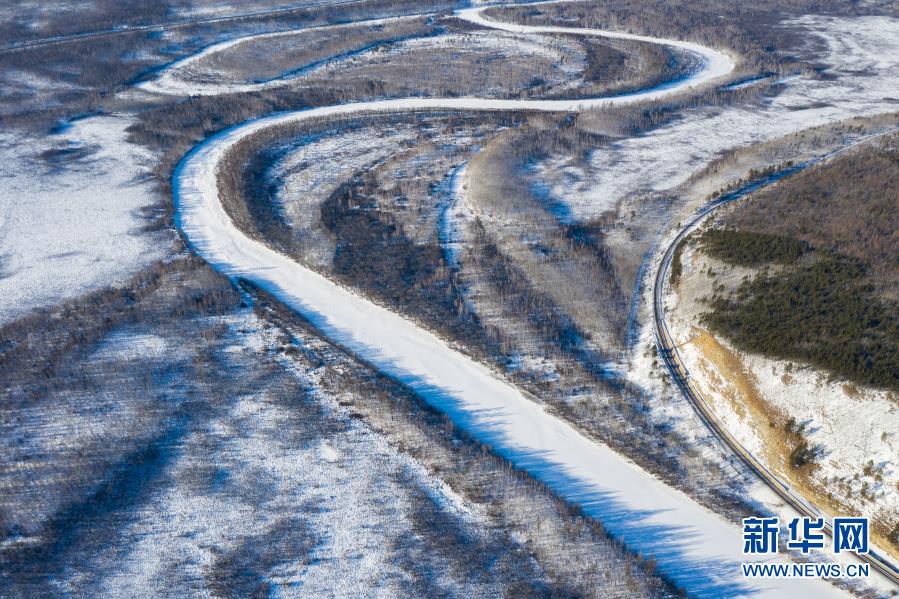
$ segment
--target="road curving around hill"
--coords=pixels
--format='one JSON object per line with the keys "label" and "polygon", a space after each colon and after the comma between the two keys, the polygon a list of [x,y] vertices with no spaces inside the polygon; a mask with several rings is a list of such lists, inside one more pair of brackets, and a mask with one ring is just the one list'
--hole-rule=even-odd
{"label": "road curving around hill", "polygon": [[[739,200],[758,190],[773,184],[785,177],[791,175],[887,135],[896,133],[899,129],[890,129],[869,136],[821,156],[776,172],[715,198],[699,210],[676,235],[665,250],[655,276],[653,290],[653,318],[658,351],[674,383],[688,401],[709,431],[720,440],[769,488],[799,515],[815,519],[824,516],[827,536],[832,535],[830,517],[776,476],[728,431],[727,427],[717,418],[702,391],[693,381],[679,353],[666,321],[665,291],[670,275],[670,269],[676,249],[690,233],[698,229],[718,208]],[[891,562],[884,552],[875,548],[867,554],[854,556],[869,565],[887,580],[899,587],[899,568]]]}

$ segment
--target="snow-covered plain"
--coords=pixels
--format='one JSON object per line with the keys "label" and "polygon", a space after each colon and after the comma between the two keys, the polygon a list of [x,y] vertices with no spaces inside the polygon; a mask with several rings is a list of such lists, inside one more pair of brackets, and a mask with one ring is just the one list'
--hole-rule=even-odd
{"label": "snow-covered plain", "polygon": [[0,134],[0,238],[0,322],[10,321],[36,307],[46,306],[96,287],[114,283],[136,272],[163,254],[159,236],[138,230],[147,223],[139,211],[158,202],[149,173],[150,153],[126,141],[130,119],[123,116],[98,116],[74,121],[59,133],[40,140],[10,134]]}
{"label": "snow-covered plain", "polygon": [[[215,580],[214,569],[221,568],[237,579],[242,572],[226,562],[227,551],[246,552],[254,568],[277,597],[342,596],[399,597],[408,592],[409,567],[396,557],[398,551],[420,552],[415,517],[424,504],[472,534],[485,528],[483,515],[418,462],[390,446],[385,438],[353,418],[318,384],[329,368],[301,371],[282,359],[310,395],[306,401],[315,405],[297,427],[297,406],[261,393],[230,398],[208,423],[187,435],[163,482],[119,532],[126,541],[118,558],[92,569],[104,575],[96,584],[110,597],[187,594],[204,580]],[[265,354],[278,345],[277,333],[251,314],[229,317],[234,343],[226,352]],[[452,564],[432,552],[420,567],[433,569],[435,587],[469,596],[500,593],[500,589],[452,575]],[[197,483],[198,473],[213,464],[216,470],[208,489]]]}
{"label": "snow-covered plain", "polygon": [[200,51],[170,64],[153,79],[139,83],[136,87],[152,93],[175,95],[215,95],[259,91],[286,86],[304,73],[302,71],[283,77],[261,82],[239,83],[205,82],[195,80],[183,74],[190,72],[192,66],[204,59],[237,47],[251,40],[291,37],[296,36],[300,33],[356,29],[360,27],[373,27],[410,19],[420,15],[374,19],[343,24],[317,26],[298,30],[288,30],[243,36],[230,39],[211,45]]}
{"label": "snow-covered plain", "polygon": [[[0,593],[4,597],[48,596],[169,597],[220,596],[259,596],[258,589],[269,587],[276,597],[453,595],[500,597],[511,584],[504,563],[519,580],[543,581],[541,564],[525,551],[519,532],[502,527],[487,501],[462,498],[431,469],[435,464],[397,441],[402,438],[417,448],[428,439],[400,425],[383,433],[357,417],[365,397],[349,380],[368,379],[372,373],[313,333],[274,326],[248,306],[224,314],[131,323],[116,327],[96,343],[83,344],[59,366],[68,374],[54,380],[82,381],[33,393],[33,401],[4,400],[18,405],[15,422],[5,421],[0,439],[0,505],[7,528],[0,545],[5,557]],[[177,290],[165,283],[165,292],[135,309],[181,306],[181,300],[162,298]],[[50,559],[35,558],[31,548],[52,545],[58,549]],[[92,507],[60,524],[59,516],[83,505],[86,496]],[[177,288],[184,279],[179,276],[169,280]],[[448,436],[436,444],[451,448]],[[36,581],[25,573],[37,569]]]}
{"label": "snow-covered plain", "polygon": [[[793,593],[811,596],[838,595],[836,589],[820,581],[748,581],[740,578],[738,563],[744,560],[739,529],[658,480],[604,446],[589,440],[514,388],[498,380],[486,367],[455,351],[431,333],[316,274],[239,231],[226,214],[218,198],[216,167],[227,149],[245,137],[264,128],[307,119],[368,111],[392,111],[434,108],[520,110],[576,110],[611,103],[607,97],[581,101],[511,101],[459,98],[451,99],[406,99],[335,106],[262,118],[221,133],[195,148],[176,169],[175,188],[178,223],[197,251],[215,267],[230,276],[248,278],[314,322],[330,338],[346,346],[417,390],[428,402],[446,412],[454,421],[513,462],[547,483],[568,500],[578,504],[633,548],[658,560],[659,568],[691,593],[701,596],[728,596],[749,593],[776,596]],[[706,67],[677,85],[613,99],[617,104],[655,98],[709,81],[730,72],[733,64],[725,55],[700,48]],[[503,27],[515,31],[543,30],[598,35],[597,31],[556,28]],[[461,13],[472,22],[483,22],[475,9]]]}
{"label": "snow-covered plain", "polygon": [[[704,107],[684,112],[679,119],[644,136],[627,138],[593,152],[582,180],[568,180],[566,189],[555,185],[553,190],[568,207],[569,212],[578,219],[594,218],[629,195],[648,192],[664,192],[672,190],[715,159],[722,151],[751,145],[784,136],[793,132],[854,117],[899,110],[899,20],[882,17],[843,18],[818,16],[806,16],[781,25],[798,28],[826,43],[829,52],[820,60],[829,65],[828,72],[833,78],[817,79],[794,77],[781,79],[782,93],[758,105],[730,107]],[[558,166],[550,160],[544,165],[548,170]]]}
{"label": "snow-covered plain", "polygon": [[598,519],[615,535],[626,539],[633,548],[658,559],[659,569],[696,595],[727,596],[755,589],[781,597],[784,592],[802,591],[823,597],[836,591],[822,582],[779,581],[761,584],[740,580],[738,563],[742,560],[740,530],[605,447],[589,440],[512,387],[498,380],[486,367],[453,350],[433,334],[339,286],[243,234],[231,222],[218,200],[216,166],[226,148],[250,131],[277,119],[264,119],[216,137],[196,148],[177,170],[176,191],[179,223],[198,252],[219,270],[231,276],[248,278],[311,320],[330,338],[347,346],[418,391],[431,404],[449,414],[454,421],[520,467],[526,469]]}
{"label": "snow-covered plain", "polygon": [[[532,34],[526,35],[492,31],[472,31],[463,33],[447,33],[435,36],[416,37],[398,42],[387,47],[386,51],[380,47],[326,61],[301,73],[314,77],[309,84],[314,86],[322,77],[337,76],[353,77],[355,68],[358,77],[370,76],[373,68],[380,67],[388,71],[396,69],[396,65],[416,64],[435,56],[443,57],[450,64],[484,64],[486,58],[496,76],[510,87],[513,82],[505,80],[500,69],[513,64],[522,65],[522,71],[530,77],[542,72],[549,81],[565,82],[558,89],[577,86],[585,58],[583,50],[578,45],[561,43],[549,36]],[[438,70],[443,75],[448,64],[436,65],[424,64]]]}

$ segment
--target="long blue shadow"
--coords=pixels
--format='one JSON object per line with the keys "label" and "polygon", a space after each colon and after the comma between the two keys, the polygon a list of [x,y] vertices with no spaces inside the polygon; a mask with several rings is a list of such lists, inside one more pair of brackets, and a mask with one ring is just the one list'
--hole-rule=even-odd
{"label": "long blue shadow", "polygon": [[251,277],[253,284],[291,307],[330,339],[412,390],[430,406],[448,415],[456,425],[500,456],[543,483],[564,500],[581,508],[586,515],[602,523],[612,538],[621,542],[632,551],[657,560],[657,571],[675,584],[697,597],[733,597],[750,595],[753,589],[734,580],[740,564],[728,561],[713,563],[698,560],[687,553],[689,548],[702,541],[702,531],[690,523],[674,526],[648,523],[648,518],[665,510],[639,510],[628,506],[626,497],[600,488],[595,483],[569,473],[565,464],[553,459],[548,452],[537,452],[517,446],[499,422],[504,412],[496,410],[473,410],[465,407],[453,391],[434,384],[424,377],[411,373],[384,355],[380,350],[356,341],[351,332],[335,326],[327,316],[315,310],[278,285]]}

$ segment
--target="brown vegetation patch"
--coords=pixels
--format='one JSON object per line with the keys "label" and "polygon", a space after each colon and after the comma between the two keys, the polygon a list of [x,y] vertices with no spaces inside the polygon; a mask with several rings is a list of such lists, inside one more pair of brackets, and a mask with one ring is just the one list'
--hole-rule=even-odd
{"label": "brown vegetation patch", "polygon": [[711,366],[704,369],[711,376],[721,377],[723,384],[720,388],[720,392],[730,405],[759,436],[765,448],[768,463],[781,468],[786,465],[786,457],[789,452],[784,436],[776,432],[779,428],[770,426],[771,422],[780,423],[785,421],[785,415],[766,402],[756,387],[752,373],[747,370],[738,356],[729,350],[705,330],[693,326],[691,330],[691,343],[698,349]]}
{"label": "brown vegetation patch", "polygon": [[854,257],[862,261],[870,271],[867,281],[875,285],[886,297],[899,299],[899,213],[899,134],[874,143],[802,172],[756,194],[727,213],[722,219],[725,224],[742,229],[801,239],[816,248]]}
{"label": "brown vegetation patch", "polygon": [[[792,467],[791,463],[801,452],[805,458],[816,450],[807,446],[801,425],[763,397],[753,381],[753,377],[737,354],[726,347],[705,330],[693,326],[690,343],[694,344],[702,355],[700,366],[714,382],[719,375],[726,384],[715,390],[728,402],[738,415],[749,417],[745,420],[761,438],[766,458],[764,462],[776,470],[777,474],[804,496],[810,498],[815,505],[828,507],[831,513],[851,515],[855,512],[851,507],[838,500],[828,489],[826,483],[813,478],[814,462],[806,463],[799,467]],[[872,537],[880,547],[896,556],[898,547],[886,541],[892,527],[892,513],[872,520]]]}

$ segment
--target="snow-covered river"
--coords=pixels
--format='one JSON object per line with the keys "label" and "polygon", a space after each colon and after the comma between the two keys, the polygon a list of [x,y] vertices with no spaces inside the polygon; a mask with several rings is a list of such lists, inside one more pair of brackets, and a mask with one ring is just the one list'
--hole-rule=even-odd
{"label": "snow-covered river", "polygon": [[[659,569],[694,596],[718,597],[739,595],[824,597],[841,595],[835,587],[818,580],[748,580],[741,577],[739,563],[751,558],[743,555],[740,529],[605,446],[587,438],[514,387],[499,380],[489,369],[454,350],[435,335],[308,269],[240,231],[229,218],[218,197],[217,166],[229,148],[255,132],[278,125],[339,115],[433,109],[484,110],[571,111],[657,99],[714,81],[733,71],[733,60],[720,52],[692,43],[578,28],[520,26],[486,20],[479,9],[465,9],[456,14],[472,23],[518,33],[561,33],[622,38],[672,45],[698,55],[704,66],[686,78],[661,87],[617,97],[574,100],[511,100],[468,98],[409,98],[348,104],[273,115],[248,122],[209,138],[189,153],[176,170],[174,183],[177,223],[195,250],[220,272],[252,281],[316,324],[328,336],[415,389],[427,402],[448,414],[455,423],[524,470],[551,486],[560,495],[603,523],[614,536],[625,540],[629,547],[657,560]],[[183,93],[185,84],[170,71],[144,87],[159,93]],[[207,82],[199,92],[215,92]],[[218,93],[234,91],[224,86]]]}

